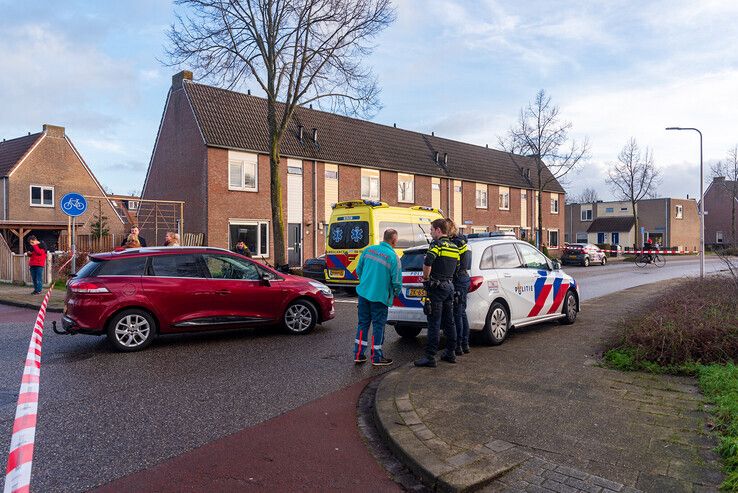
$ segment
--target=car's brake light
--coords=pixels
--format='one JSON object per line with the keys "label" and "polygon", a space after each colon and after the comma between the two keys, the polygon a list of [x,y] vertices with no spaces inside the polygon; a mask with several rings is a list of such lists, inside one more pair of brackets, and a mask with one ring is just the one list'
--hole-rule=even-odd
{"label": "car's brake light", "polygon": [[481,287],[484,281],[484,277],[482,276],[472,276],[470,280],[470,284],[468,292],[472,292],[475,291]]}
{"label": "car's brake light", "polygon": [[80,281],[78,282],[70,282],[69,289],[74,293],[94,294],[107,293],[111,292],[107,288],[99,284],[91,282]]}

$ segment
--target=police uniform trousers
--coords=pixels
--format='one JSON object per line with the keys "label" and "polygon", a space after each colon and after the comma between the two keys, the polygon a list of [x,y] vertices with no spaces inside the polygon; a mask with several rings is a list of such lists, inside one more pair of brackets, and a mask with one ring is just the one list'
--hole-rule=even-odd
{"label": "police uniform trousers", "polygon": [[436,281],[433,286],[429,286],[427,290],[428,297],[431,305],[431,312],[428,316],[428,340],[426,348],[426,355],[431,358],[434,358],[438,350],[441,327],[443,330],[446,340],[444,356],[455,357],[456,337],[456,332],[453,315],[453,306],[454,288],[453,283],[450,281]]}

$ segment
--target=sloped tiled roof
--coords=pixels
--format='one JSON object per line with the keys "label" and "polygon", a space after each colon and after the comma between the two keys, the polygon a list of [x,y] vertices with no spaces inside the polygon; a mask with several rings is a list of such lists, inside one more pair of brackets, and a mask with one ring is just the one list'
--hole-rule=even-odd
{"label": "sloped tiled roof", "polygon": [[33,134],[0,142],[0,177],[8,175],[18,162],[35,143],[42,134],[41,132]]}
{"label": "sloped tiled roof", "polygon": [[593,220],[587,231],[590,232],[628,232],[633,228],[635,221],[632,216],[622,216],[620,217],[600,217]]}
{"label": "sloped tiled roof", "polygon": [[[347,164],[431,176],[447,176],[457,179],[522,188],[535,188],[535,159],[483,147],[298,106],[286,131],[281,150],[283,155],[317,160],[330,163]],[[184,85],[207,146],[249,150],[265,153],[269,153],[269,136],[267,124],[267,99],[186,81]],[[554,179],[545,189],[549,191],[565,193],[560,184]],[[298,126],[303,125],[304,131],[302,142],[298,138]],[[526,179],[521,168],[530,168],[530,181]],[[312,139],[312,128],[317,128],[317,146]],[[448,166],[442,166],[444,153],[448,153]],[[439,165],[433,160],[436,150],[439,154]]]}

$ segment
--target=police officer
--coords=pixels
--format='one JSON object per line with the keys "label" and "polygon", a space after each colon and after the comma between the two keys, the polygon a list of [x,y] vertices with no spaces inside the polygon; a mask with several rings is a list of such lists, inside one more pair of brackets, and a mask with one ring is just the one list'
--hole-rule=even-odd
{"label": "police officer", "polygon": [[435,356],[438,349],[441,325],[446,339],[446,347],[441,359],[450,363],[455,363],[456,332],[453,317],[453,297],[454,289],[452,281],[460,261],[459,251],[456,245],[447,238],[448,225],[445,219],[436,219],[431,224],[431,234],[433,241],[430,245],[424,261],[423,272],[424,283],[431,306],[431,310],[428,316],[428,339],[425,356],[414,362],[415,366],[424,367],[436,367],[436,361]]}
{"label": "police officer", "polygon": [[456,329],[456,347],[455,354],[459,356],[470,352],[469,345],[469,325],[466,312],[467,296],[470,284],[469,270],[471,269],[471,253],[468,248],[466,237],[459,233],[455,223],[449,218],[447,218],[449,239],[459,248],[460,264],[453,278],[454,291],[454,321]]}

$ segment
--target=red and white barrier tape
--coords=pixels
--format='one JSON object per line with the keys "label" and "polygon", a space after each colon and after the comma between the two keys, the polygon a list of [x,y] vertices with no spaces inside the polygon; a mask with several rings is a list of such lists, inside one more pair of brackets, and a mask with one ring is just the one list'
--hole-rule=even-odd
{"label": "red and white barrier tape", "polygon": [[[671,255],[676,254],[683,255],[696,254],[699,252],[696,250],[692,251],[684,250],[683,251],[675,250],[630,250],[600,249],[601,252],[610,253],[618,253],[623,255],[634,254],[658,254],[660,255],[669,254]],[[576,251],[582,251],[577,249]]]}
{"label": "red and white barrier tape", "polygon": [[30,491],[30,485],[38,405],[42,339],[47,306],[53,289],[53,285],[45,295],[36,319],[25,362],[15,416],[5,478],[4,493],[25,493]]}

